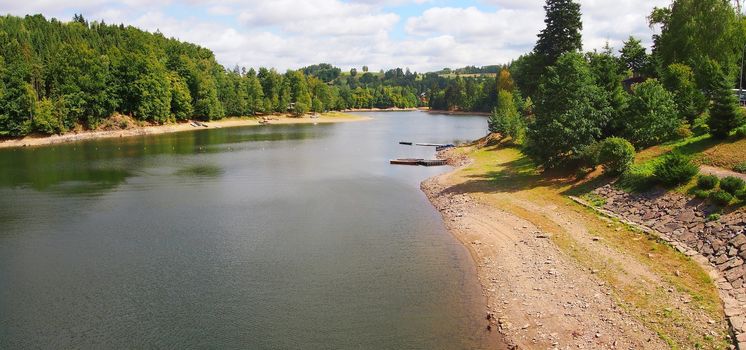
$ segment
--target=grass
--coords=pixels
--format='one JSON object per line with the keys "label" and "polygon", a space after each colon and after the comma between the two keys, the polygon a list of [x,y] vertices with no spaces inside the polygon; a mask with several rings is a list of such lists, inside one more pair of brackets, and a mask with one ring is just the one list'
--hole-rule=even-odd
{"label": "grass", "polygon": [[674,141],[646,149],[638,153],[635,164],[645,163],[649,161],[657,159],[661,156],[675,150],[683,154],[692,156],[694,161],[698,164],[731,169],[739,164],[746,163],[746,139],[737,139],[734,137],[724,140],[713,139],[709,134],[702,136],[695,136],[684,139]]}
{"label": "grass", "polygon": [[[597,276],[609,286],[618,305],[656,333],[673,348],[727,348],[725,322],[717,290],[706,272],[695,262],[656,237],[639,232],[616,221],[600,218],[596,212],[576,204],[567,198],[567,194],[582,194],[606,180],[600,177],[579,181],[574,175],[560,174],[540,174],[533,163],[516,148],[494,145],[483,148],[473,148],[467,151],[475,162],[453,175],[454,191],[469,193],[481,201],[531,221],[542,231],[551,233],[554,241],[561,250],[585,268],[599,271]],[[619,260],[602,254],[561,225],[552,213],[563,212],[585,226],[591,235],[601,237],[604,244],[625,259]],[[654,275],[653,279],[635,274],[624,260],[629,259]],[[716,336],[709,335],[705,319],[714,319]],[[678,297],[683,294],[692,301],[682,307]],[[638,164],[645,169],[656,156],[652,156]],[[555,208],[549,211],[537,211],[535,206]],[[697,147],[682,143],[676,147]],[[669,292],[668,288],[674,289],[679,295]],[[591,200],[598,206],[601,200]],[[691,143],[706,142],[694,139]]]}

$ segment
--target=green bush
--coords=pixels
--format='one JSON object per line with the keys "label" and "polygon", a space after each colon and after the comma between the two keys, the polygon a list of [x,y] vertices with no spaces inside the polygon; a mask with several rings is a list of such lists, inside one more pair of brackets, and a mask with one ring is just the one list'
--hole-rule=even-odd
{"label": "green bush", "polygon": [[735,133],[736,137],[741,138],[746,138],[746,124],[735,129]]}
{"label": "green bush", "polygon": [[594,168],[600,164],[599,158],[601,146],[601,142],[595,142],[590,145],[586,146],[580,153],[580,158],[584,165],[590,168]]}
{"label": "green bush", "polygon": [[648,164],[644,164],[640,165],[633,165],[629,170],[622,174],[622,175],[617,183],[621,188],[627,191],[632,191],[636,192],[648,190],[655,185],[654,167]]}
{"label": "green bush", "polygon": [[711,222],[719,220],[721,217],[721,215],[717,213],[715,213],[708,215],[708,217],[706,219],[707,222]]}
{"label": "green bush", "polygon": [[633,163],[635,156],[635,150],[632,144],[625,139],[616,137],[611,137],[602,141],[599,149],[598,160],[603,167],[605,173],[612,174],[620,174],[628,170]]}
{"label": "green bush", "polygon": [[717,176],[711,175],[700,175],[697,181],[697,185],[700,189],[709,190],[713,189],[717,186],[719,182],[719,178]]}
{"label": "green bush", "polygon": [[704,199],[702,200],[709,198],[710,192],[706,190],[699,189],[695,189],[692,193],[694,196],[695,197],[699,199]]}
{"label": "green bush", "polygon": [[744,163],[740,163],[733,167],[733,170],[737,172],[746,174],[746,162],[742,162]]}
{"label": "green bush", "polygon": [[721,190],[718,190],[711,193],[710,194],[710,200],[714,203],[721,206],[726,206],[733,200],[733,196],[729,193],[725,191]]}
{"label": "green bush", "polygon": [[677,152],[673,152],[663,157],[662,161],[655,166],[654,175],[657,181],[663,185],[672,186],[680,185],[686,183],[698,174],[699,170],[697,166],[691,162],[691,158]]}
{"label": "green bush", "polygon": [[739,178],[731,176],[723,178],[720,182],[720,189],[732,195],[734,195],[746,187],[746,182]]}
{"label": "green bush", "polygon": [[742,190],[738,192],[737,192],[735,196],[740,200],[742,201],[746,201],[746,190]]}

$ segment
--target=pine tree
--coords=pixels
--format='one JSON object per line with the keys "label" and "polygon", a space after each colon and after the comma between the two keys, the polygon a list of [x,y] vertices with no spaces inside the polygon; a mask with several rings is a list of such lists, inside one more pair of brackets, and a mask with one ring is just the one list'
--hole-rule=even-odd
{"label": "pine tree", "polygon": [[713,101],[710,110],[710,117],[708,122],[711,133],[714,137],[722,139],[727,138],[732,130],[739,126],[741,122],[737,102],[737,98],[731,90],[731,79],[721,71],[716,80],[714,81],[715,85],[713,91]]}
{"label": "pine tree", "polygon": [[580,5],[572,0],[547,0],[544,8],[546,12],[545,22],[546,28],[542,30],[538,36],[538,40],[534,52],[542,58],[545,66],[553,65],[561,55],[567,52],[574,52],[582,49],[582,39],[581,32],[583,27],[581,19]]}

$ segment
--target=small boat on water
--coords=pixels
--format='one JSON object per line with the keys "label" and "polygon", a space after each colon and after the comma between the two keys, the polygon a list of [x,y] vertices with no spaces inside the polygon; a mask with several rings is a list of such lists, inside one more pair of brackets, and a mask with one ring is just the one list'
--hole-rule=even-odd
{"label": "small boat on water", "polygon": [[397,165],[411,165],[415,166],[420,165],[420,161],[423,161],[423,159],[403,158],[399,158],[401,159],[395,159],[390,161],[390,164]]}
{"label": "small boat on water", "polygon": [[414,144],[411,142],[407,142],[403,141],[398,143],[401,145],[410,145],[410,146]]}

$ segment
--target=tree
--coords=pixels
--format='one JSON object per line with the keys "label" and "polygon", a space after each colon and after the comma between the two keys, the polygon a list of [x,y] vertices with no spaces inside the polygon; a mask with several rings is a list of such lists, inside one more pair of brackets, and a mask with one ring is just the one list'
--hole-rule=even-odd
{"label": "tree", "polygon": [[581,32],[583,28],[581,18],[580,5],[572,0],[547,0],[544,7],[546,14],[545,21],[546,27],[539,33],[537,43],[534,49],[535,54],[539,56],[545,66],[553,65],[562,54],[569,52],[575,52],[582,49],[582,41]]}
{"label": "tree", "polygon": [[661,81],[664,87],[669,91],[673,93],[679,115],[687,120],[690,124],[694,123],[696,117],[700,115],[704,110],[706,106],[706,100],[701,91],[697,88],[693,71],[689,66],[682,64],[676,63],[670,65],[664,69],[661,75]]}
{"label": "tree", "polygon": [[[593,52],[586,55],[588,60],[592,76],[596,85],[601,88],[603,94],[602,97],[612,110],[612,113],[616,116],[621,115],[626,107],[627,99],[627,95],[622,86],[622,80],[625,75],[620,59],[612,55],[613,50],[607,44],[604,52]],[[619,118],[613,118],[603,131],[604,136],[607,137],[617,134],[621,128],[618,122]]]}
{"label": "tree", "polygon": [[514,82],[512,78],[509,69],[503,68],[497,76],[497,89],[498,91],[502,90],[507,91],[512,93],[514,90]]}
{"label": "tree", "polygon": [[[655,43],[655,49],[654,54],[659,57],[664,67],[674,63],[682,63],[697,67],[709,59],[714,59],[729,75],[735,66],[744,43],[744,27],[738,19],[738,15],[729,1],[719,0],[675,0],[669,9],[656,9],[650,18],[652,24],[661,24],[661,33]],[[703,84],[699,88],[706,88]]]}
{"label": "tree", "polygon": [[547,67],[554,65],[561,55],[568,52],[576,52],[582,49],[582,39],[581,35],[582,27],[580,5],[572,0],[547,0],[544,8],[546,13],[545,20],[546,27],[539,33],[537,42],[532,53],[522,57],[515,62],[518,73],[511,69],[521,90],[529,97],[535,97],[538,91],[538,84]]}
{"label": "tree", "polygon": [[742,121],[739,111],[737,98],[731,90],[731,79],[721,70],[714,80],[717,84],[714,89],[712,104],[710,108],[710,115],[708,123],[712,135],[717,138],[723,139],[728,137],[731,131],[738,127]]}
{"label": "tree", "polygon": [[193,115],[192,98],[187,85],[183,78],[181,78],[178,74],[172,73],[169,76],[170,89],[171,93],[170,111],[172,116],[177,120],[185,120]]}
{"label": "tree", "polygon": [[357,70],[356,68],[352,68],[350,71],[350,75],[353,77],[356,77],[357,75]]}
{"label": "tree", "polygon": [[526,153],[538,163],[546,168],[553,168],[564,165],[580,156],[582,150],[599,139],[610,118],[611,111],[605,100],[600,88],[595,85],[588,64],[579,53],[567,53],[562,55],[555,66],[549,67],[540,84],[534,119],[529,125],[527,133]]}
{"label": "tree", "polygon": [[634,76],[639,76],[648,63],[648,56],[645,48],[641,45],[641,41],[631,36],[624,43],[623,48],[619,51],[621,55],[620,58],[625,67],[631,71]]}
{"label": "tree", "polygon": [[683,123],[683,118],[678,115],[673,95],[669,92],[656,80],[650,79],[633,87],[633,92],[630,97],[624,119],[624,126],[623,135],[634,145],[639,148],[655,145],[671,139],[676,136],[676,131]]}
{"label": "tree", "polygon": [[494,110],[488,122],[490,132],[500,134],[504,137],[510,137],[514,143],[518,144],[522,142],[525,135],[525,125],[518,111],[512,94],[509,91],[503,90],[498,91],[498,105]]}
{"label": "tree", "polygon": [[364,73],[367,73],[369,70],[368,66],[363,66],[362,69]]}

